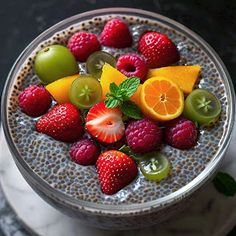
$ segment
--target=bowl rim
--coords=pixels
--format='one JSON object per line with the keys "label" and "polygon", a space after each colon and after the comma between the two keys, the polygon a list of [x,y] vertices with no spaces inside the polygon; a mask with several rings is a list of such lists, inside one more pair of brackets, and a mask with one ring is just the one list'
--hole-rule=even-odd
{"label": "bowl rim", "polygon": [[[13,65],[8,75],[4,88],[2,96],[1,107],[2,124],[3,128],[9,148],[20,171],[28,175],[34,183],[37,183],[38,187],[49,196],[54,196],[66,204],[80,208],[80,210],[107,214],[112,215],[124,215],[132,213],[142,212],[152,210],[158,210],[170,205],[178,202],[190,195],[198,189],[211,178],[219,165],[229,144],[232,134],[235,117],[235,107],[232,102],[235,101],[235,96],[233,84],[229,74],[221,59],[210,45],[198,35],[183,25],[160,14],[135,8],[122,8],[116,7],[114,8],[103,8],[85,12],[67,18],[52,26],[43,32],[30,43],[21,53]],[[213,60],[218,68],[225,83],[225,87],[229,102],[228,108],[229,116],[229,122],[223,142],[221,143],[222,147],[214,156],[210,162],[202,172],[190,182],[186,185],[178,190],[168,195],[158,199],[143,203],[139,203],[119,205],[110,205],[100,204],[83,200],[75,199],[54,188],[35,173],[21,157],[11,137],[10,131],[8,126],[7,117],[8,92],[13,82],[11,79],[18,70],[17,67],[28,57],[28,53],[31,53],[39,43],[48,38],[57,31],[59,31],[64,28],[86,18],[96,17],[104,14],[108,15],[117,14],[126,14],[135,16],[144,17],[154,20],[158,20],[158,22],[167,26],[173,27],[191,39],[204,49]]]}

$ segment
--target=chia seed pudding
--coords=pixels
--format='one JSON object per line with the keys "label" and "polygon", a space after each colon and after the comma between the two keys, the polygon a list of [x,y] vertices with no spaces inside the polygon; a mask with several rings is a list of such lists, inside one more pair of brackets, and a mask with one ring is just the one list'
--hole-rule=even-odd
{"label": "chia seed pudding", "polygon": [[[39,177],[55,189],[64,193],[74,199],[107,205],[122,205],[142,203],[152,201],[166,196],[180,189],[189,183],[205,169],[219,151],[222,143],[226,136],[229,117],[227,111],[229,102],[226,94],[225,83],[221,77],[216,66],[209,56],[202,50],[200,46],[183,34],[164,24],[141,17],[120,15],[103,15],[70,26],[62,31],[58,32],[38,45],[34,51],[27,59],[18,72],[17,76],[13,80],[13,84],[11,88],[7,110],[7,118],[11,136],[20,155],[27,164]],[[140,173],[134,181],[116,194],[110,196],[102,193],[99,184],[95,166],[85,166],[79,165],[71,161],[69,154],[70,145],[56,140],[43,134],[36,132],[35,127],[36,120],[21,112],[17,104],[17,98],[20,92],[32,84],[38,84],[41,82],[34,73],[33,67],[35,56],[39,50],[49,45],[58,44],[66,45],[68,38],[78,31],[87,31],[99,35],[108,20],[117,17],[124,19],[128,24],[134,40],[133,47],[125,49],[113,49],[106,47],[101,48],[105,51],[117,57],[125,52],[136,52],[138,40],[141,34],[147,30],[157,31],[166,34],[177,46],[179,50],[181,58],[178,64],[183,65],[191,65],[198,64],[202,67],[200,79],[196,86],[200,88],[206,88],[217,96],[220,100],[222,109],[220,118],[214,126],[210,128],[201,128],[198,143],[194,148],[182,151],[166,145],[162,146],[161,152],[169,158],[172,166],[172,173],[168,178],[158,183],[149,181]],[[79,63],[80,73],[86,73],[85,64]]]}

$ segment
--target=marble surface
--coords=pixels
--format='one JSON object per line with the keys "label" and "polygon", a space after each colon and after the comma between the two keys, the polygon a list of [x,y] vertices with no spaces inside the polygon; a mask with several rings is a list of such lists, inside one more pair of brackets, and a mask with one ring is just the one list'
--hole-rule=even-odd
{"label": "marble surface", "polygon": [[[236,197],[226,197],[216,191],[211,183],[205,187],[192,203],[191,207],[182,212],[178,217],[151,228],[146,229],[120,232],[116,231],[108,231],[91,228],[83,225],[75,219],[70,218],[62,214],[43,201],[31,188],[26,182],[19,172],[8,149],[2,130],[1,129],[0,142],[0,176],[1,182],[5,195],[17,216],[11,210],[2,194],[0,190],[0,225],[2,229],[3,235],[14,235],[23,236],[35,234],[44,236],[51,235],[63,236],[68,234],[71,236],[81,235],[90,236],[140,236],[144,235],[153,236],[207,236],[225,236],[234,225],[236,220]],[[229,173],[236,179],[236,163],[234,160],[234,155],[236,151],[236,125],[235,125],[232,139],[221,169]],[[29,234],[16,222],[19,220],[29,229],[30,228]]]}

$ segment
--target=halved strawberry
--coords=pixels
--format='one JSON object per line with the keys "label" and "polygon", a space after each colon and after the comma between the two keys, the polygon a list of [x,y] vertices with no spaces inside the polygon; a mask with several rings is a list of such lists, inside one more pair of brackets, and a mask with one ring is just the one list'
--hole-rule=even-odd
{"label": "halved strawberry", "polygon": [[86,118],[86,127],[88,132],[94,137],[98,140],[105,143],[113,143],[119,140],[123,137],[125,129],[124,122],[123,124],[122,118],[122,114],[119,108],[108,108],[106,107],[104,102],[100,102],[92,107],[89,111]]}
{"label": "halved strawberry", "polygon": [[138,169],[136,165],[134,160],[125,154],[119,151],[115,150],[110,150],[100,154],[96,163],[98,176],[102,191],[106,194],[110,195],[114,194],[124,187],[126,186],[133,181],[136,177],[138,173]]}

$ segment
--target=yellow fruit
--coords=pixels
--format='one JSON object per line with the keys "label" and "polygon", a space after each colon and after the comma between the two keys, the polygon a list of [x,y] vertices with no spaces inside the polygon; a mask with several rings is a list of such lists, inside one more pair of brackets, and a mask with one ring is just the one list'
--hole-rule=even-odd
{"label": "yellow fruit", "polygon": [[162,77],[152,77],[144,82],[142,88],[140,98],[141,96],[141,108],[144,114],[153,119],[163,121],[170,120],[175,118],[179,116],[183,112],[184,104],[184,98],[183,93],[179,86],[169,79]]}
{"label": "yellow fruit", "polygon": [[70,102],[69,96],[69,92],[72,82],[79,77],[79,74],[76,74],[74,75],[62,78],[53,82],[49,84],[45,87],[47,90],[57,102],[57,103],[61,104],[62,103]]}
{"label": "yellow fruit", "polygon": [[[110,84],[114,82],[116,85],[120,85],[127,77],[119,71],[110,65],[106,63],[105,63],[103,67],[100,82],[102,87],[103,93],[103,101],[106,97],[106,94],[109,93],[110,89],[109,90]],[[138,105],[140,105],[140,94],[142,85],[139,85],[138,89],[130,99]]]}
{"label": "yellow fruit", "polygon": [[192,66],[171,66],[154,69],[149,70],[147,78],[150,78],[155,76],[159,76],[167,78],[171,80],[175,83],[178,84],[185,94],[187,94],[191,93],[198,78],[200,73],[201,67],[198,65],[194,65]]}

